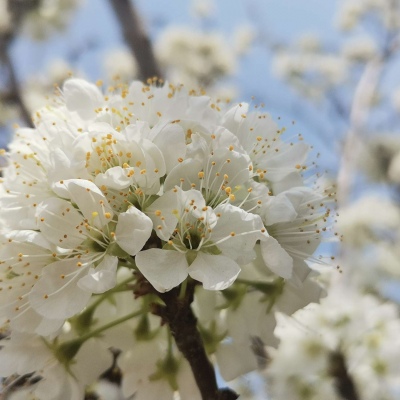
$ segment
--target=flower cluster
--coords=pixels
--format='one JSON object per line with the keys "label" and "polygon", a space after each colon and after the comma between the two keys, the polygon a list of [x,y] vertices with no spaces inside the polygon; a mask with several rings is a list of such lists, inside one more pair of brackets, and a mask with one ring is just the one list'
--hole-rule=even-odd
{"label": "flower cluster", "polygon": [[311,304],[304,309],[296,312],[291,318],[280,314],[276,334],[281,341],[278,351],[271,349],[272,361],[268,369],[268,374],[274,399],[327,399],[338,400],[343,398],[380,399],[397,399],[400,388],[398,377],[399,338],[400,328],[396,307],[392,304],[383,304],[371,296],[362,295],[342,287],[336,287],[319,305]]}
{"label": "flower cluster", "polygon": [[312,99],[321,99],[325,93],[342,84],[347,80],[350,66],[348,60],[341,55],[324,49],[316,38],[310,35],[298,38],[298,42],[288,48],[283,48],[276,52],[273,63],[273,70],[275,74],[286,81],[297,90],[301,93]]}
{"label": "flower cluster", "polygon": [[236,58],[234,52],[230,50],[224,38],[219,33],[204,33],[195,31],[191,28],[182,27],[178,28],[174,27],[164,31],[155,48],[157,56],[161,63],[169,68],[174,70],[175,74],[174,80],[181,81],[186,84],[207,86],[224,77],[233,73],[235,69]]}
{"label": "flower cluster", "polygon": [[[23,21],[22,28],[24,33],[37,40],[44,40],[51,32],[65,29],[70,18],[76,9],[81,5],[82,1],[80,0],[56,0],[52,1],[27,2],[23,10]],[[17,4],[17,8],[22,6]]]}
{"label": "flower cluster", "polygon": [[[199,328],[210,354],[215,352],[223,374],[229,380],[258,366],[253,343],[273,344],[274,310],[290,313],[319,298],[321,290],[311,278],[313,274],[305,262],[314,253],[329,225],[332,192],[306,183],[314,178],[307,162],[309,147],[302,139],[283,141],[283,133],[267,114],[259,110],[251,111],[246,103],[229,106],[192,91],[166,84],[133,82],[130,86],[111,87],[106,95],[95,85],[79,79],[69,79],[54,103],[38,111],[34,117],[35,129],[18,129],[6,155],[9,165],[4,169],[0,198],[2,230],[0,252],[0,316],[3,331],[11,333],[0,353],[1,375],[33,373],[40,379],[32,389],[41,399],[82,399],[84,386],[94,380],[113,363],[106,355],[90,374],[81,379],[81,354],[93,361],[98,355],[90,350],[93,340],[101,340],[101,348],[113,347],[123,351],[117,362],[123,373],[123,394],[159,398],[156,391],[184,391],[191,373],[186,362],[171,343],[168,327],[158,325],[159,318],[150,313],[158,295],[179,287],[183,295],[189,282],[197,285],[194,306],[198,310]],[[70,393],[65,395],[45,390],[55,373],[71,386]],[[25,365],[25,352],[40,351],[42,363]],[[249,307],[258,312],[252,314],[245,333],[236,321],[249,319]],[[139,361],[147,365],[139,371],[134,367]],[[14,353],[20,355],[7,363]],[[60,367],[48,370],[55,363]],[[242,362],[231,363],[235,357]],[[195,398],[192,391],[187,398]]]}
{"label": "flower cluster", "polygon": [[400,4],[397,0],[390,2],[383,0],[352,0],[348,1],[343,1],[337,17],[337,22],[340,28],[344,31],[352,31],[362,20],[366,20],[371,17],[378,20],[388,31],[393,31],[400,28],[399,22],[396,16],[398,13]]}

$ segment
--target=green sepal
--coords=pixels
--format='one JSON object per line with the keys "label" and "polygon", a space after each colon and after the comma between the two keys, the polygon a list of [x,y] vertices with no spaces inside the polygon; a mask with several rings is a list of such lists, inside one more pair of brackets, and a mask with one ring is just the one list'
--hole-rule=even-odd
{"label": "green sepal", "polygon": [[217,332],[217,326],[216,321],[212,321],[210,325],[209,329],[204,328],[201,324],[198,324],[198,329],[201,335],[207,354],[211,354],[215,353],[220,343],[227,335],[227,331],[220,333]]}
{"label": "green sepal", "polygon": [[163,379],[167,380],[169,384],[174,391],[178,391],[178,386],[176,378],[179,367],[179,362],[174,358],[172,354],[169,353],[166,358],[157,362],[157,371],[149,377],[149,380],[152,381]]}

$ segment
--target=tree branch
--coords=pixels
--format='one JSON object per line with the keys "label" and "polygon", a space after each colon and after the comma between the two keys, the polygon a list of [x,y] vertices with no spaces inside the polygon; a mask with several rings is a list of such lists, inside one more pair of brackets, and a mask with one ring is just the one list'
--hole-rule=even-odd
{"label": "tree branch", "polygon": [[124,38],[133,55],[136,60],[139,67],[140,79],[145,82],[147,79],[156,77],[158,78],[162,78],[162,74],[154,55],[149,37],[146,34],[142,26],[138,13],[130,0],[109,0],[117,18],[121,26]]}
{"label": "tree branch", "polygon": [[194,282],[189,282],[187,288],[185,297],[183,299],[179,298],[179,292],[178,288],[174,289],[167,293],[159,294],[159,296],[165,303],[165,308],[160,310],[160,315],[169,325],[170,329],[178,348],[190,364],[193,374],[202,396],[202,400],[234,400],[238,398],[237,394],[228,388],[218,389],[214,368],[207,356],[201,336],[197,328],[197,320],[190,306],[193,300],[195,284]]}
{"label": "tree branch", "polygon": [[24,15],[30,10],[38,6],[39,2],[36,0],[26,0],[28,1],[16,0],[12,1],[8,0],[7,6],[12,18],[12,24],[10,30],[2,34],[0,38],[0,59],[2,63],[7,71],[8,79],[8,90],[3,100],[17,105],[19,109],[21,118],[27,126],[34,127],[30,113],[23,99],[21,90],[15,71],[10,54],[10,49],[22,22]]}
{"label": "tree branch", "polygon": [[335,385],[337,393],[341,396],[343,400],[360,400],[354,383],[352,378],[349,374],[347,368],[345,359],[343,354],[339,351],[332,351],[329,356],[329,362],[330,368],[329,372],[331,376],[335,379]]}
{"label": "tree branch", "polygon": [[19,109],[21,118],[24,122],[26,126],[33,128],[34,127],[31,115],[24,101],[22,96],[21,89],[16,76],[14,67],[9,53],[10,49],[10,43],[5,46],[1,46],[0,55],[3,63],[6,68],[8,73],[9,83],[9,91],[7,94],[7,100],[17,105]]}

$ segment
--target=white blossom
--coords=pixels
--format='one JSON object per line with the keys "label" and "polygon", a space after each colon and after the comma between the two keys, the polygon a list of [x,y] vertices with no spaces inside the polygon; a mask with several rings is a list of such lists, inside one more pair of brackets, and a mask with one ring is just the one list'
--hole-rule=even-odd
{"label": "white blossom", "polygon": [[165,31],[157,42],[155,48],[156,54],[161,63],[171,70],[170,75],[170,79],[175,82],[181,82],[187,85],[198,85],[206,87],[218,79],[231,74],[236,70],[236,63],[235,54],[229,50],[229,46],[221,35],[215,32],[208,33],[204,33],[185,27],[174,27]]}
{"label": "white blossom", "polygon": [[103,67],[105,74],[109,81],[115,80],[127,83],[136,77],[138,73],[136,62],[131,53],[125,47],[120,49],[114,49],[107,52],[104,57],[103,62]]}
{"label": "white blossom", "polygon": [[178,285],[185,280],[188,275],[203,283],[204,288],[212,290],[222,290],[231,285],[241,270],[236,260],[252,258],[252,249],[256,241],[264,238],[266,232],[260,218],[229,204],[220,204],[214,209],[207,204],[200,191],[194,190],[184,191],[179,188],[175,188],[155,201],[147,211],[152,219],[158,236],[168,244],[168,249],[152,249],[143,251],[136,256],[137,266],[158,291],[167,291]]}

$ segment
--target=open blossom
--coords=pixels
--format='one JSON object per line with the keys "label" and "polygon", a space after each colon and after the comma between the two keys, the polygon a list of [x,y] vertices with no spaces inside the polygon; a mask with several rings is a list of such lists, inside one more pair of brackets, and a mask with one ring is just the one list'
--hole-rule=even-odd
{"label": "open blossom", "polygon": [[176,188],[157,199],[147,211],[153,220],[157,235],[168,244],[168,249],[152,249],[140,252],[136,258],[138,268],[158,291],[167,291],[180,284],[189,275],[193,278],[203,283],[205,289],[222,290],[231,285],[239,273],[240,268],[236,260],[241,259],[247,261],[249,256],[245,253],[251,252],[249,259],[253,258],[252,251],[256,241],[264,238],[266,231],[260,217],[228,204],[220,204],[214,209],[207,205],[201,193],[196,190],[185,191]]}
{"label": "open blossom", "polygon": [[112,210],[105,197],[97,187],[92,182],[81,180],[69,180],[63,182],[63,188],[71,198],[71,202],[57,198],[52,198],[41,203],[38,207],[38,217],[40,230],[49,241],[63,249],[71,251],[71,255],[54,262],[43,269],[41,277],[31,292],[30,301],[33,307],[44,316],[56,317],[62,316],[66,318],[72,316],[83,309],[90,297],[91,293],[102,293],[114,287],[118,261],[117,257],[122,250],[131,255],[138,253],[150,236],[152,225],[150,219],[134,207],[120,214],[117,221]]}

